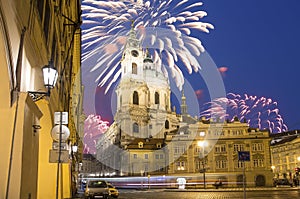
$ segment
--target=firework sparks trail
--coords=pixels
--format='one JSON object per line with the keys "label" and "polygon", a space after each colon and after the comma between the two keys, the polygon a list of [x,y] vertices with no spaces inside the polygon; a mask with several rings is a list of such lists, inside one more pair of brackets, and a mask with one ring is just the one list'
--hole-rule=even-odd
{"label": "firework sparks trail", "polygon": [[242,96],[234,93],[230,93],[224,98],[219,98],[212,101],[206,104],[200,114],[201,118],[203,116],[207,118],[215,118],[228,119],[233,122],[234,117],[238,117],[242,121],[246,121],[250,127],[262,129],[268,129],[272,133],[284,132],[288,130],[287,126],[284,124],[282,116],[279,114],[279,110],[277,107],[277,102],[275,102],[269,98],[253,96],[245,94]]}
{"label": "firework sparks trail", "polygon": [[109,123],[105,121],[103,121],[99,115],[89,115],[85,121],[84,126],[84,139],[83,137],[84,145],[84,153],[95,154],[96,152],[96,143],[100,136],[108,129],[109,125]]}
{"label": "firework sparks trail", "polygon": [[[94,74],[97,69],[97,75],[94,81],[100,86],[106,85],[108,89],[120,77],[120,68],[119,64],[126,39],[126,35],[129,31],[133,19],[135,24],[134,27],[138,33],[138,38],[141,39],[143,47],[156,45],[157,49],[152,49],[154,58],[157,63],[165,63],[171,72],[167,73],[166,69],[162,69],[165,75],[169,75],[176,80],[178,86],[181,90],[184,80],[182,70],[178,63],[182,63],[189,73],[196,72],[200,69],[200,65],[197,60],[201,52],[204,52],[204,48],[200,40],[192,35],[201,32],[209,33],[209,30],[214,28],[212,24],[200,21],[208,14],[204,11],[198,9],[204,4],[200,2],[194,3],[186,0],[182,1],[162,0],[150,0],[146,1],[140,0],[118,0],[82,0],[83,32],[82,39],[83,55],[82,59],[83,63],[83,69]],[[150,28],[163,28],[172,32],[172,34],[157,34],[157,31],[149,31]],[[95,60],[94,65],[89,61],[90,59]]]}

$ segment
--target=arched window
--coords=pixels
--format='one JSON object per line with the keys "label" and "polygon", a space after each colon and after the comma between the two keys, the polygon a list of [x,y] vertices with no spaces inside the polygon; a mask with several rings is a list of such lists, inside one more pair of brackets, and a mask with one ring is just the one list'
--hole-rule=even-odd
{"label": "arched window", "polygon": [[157,92],[155,92],[155,104],[159,104],[159,93]]}
{"label": "arched window", "polygon": [[137,74],[137,64],[136,63],[132,63],[132,74]]}
{"label": "arched window", "polygon": [[133,123],[133,132],[135,133],[139,133],[139,125],[137,123]]}
{"label": "arched window", "polygon": [[134,104],[138,105],[139,103],[139,99],[138,92],[136,91],[134,91],[133,96],[133,104]]}
{"label": "arched window", "polygon": [[165,122],[165,129],[169,129],[169,121],[167,119]]}

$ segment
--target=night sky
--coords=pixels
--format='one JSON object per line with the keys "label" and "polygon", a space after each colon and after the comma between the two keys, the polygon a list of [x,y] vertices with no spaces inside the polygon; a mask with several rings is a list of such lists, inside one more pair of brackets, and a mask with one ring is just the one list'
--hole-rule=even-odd
{"label": "night sky", "polygon": [[[285,1],[273,0],[201,0],[205,4],[199,9],[206,11],[208,14],[203,21],[208,22],[214,25],[214,30],[211,30],[209,34],[201,32],[192,32],[193,36],[198,37],[222,74],[226,92],[242,95],[246,94],[254,96],[269,98],[278,103],[277,106],[285,124],[288,126],[289,130],[300,129],[300,123],[298,99],[300,95],[300,91],[297,86],[298,74],[300,71],[299,56],[300,37],[300,28],[299,24],[300,14],[299,10],[300,4],[300,0],[289,0]],[[89,93],[85,93],[85,99],[91,99],[95,95],[95,107],[97,114],[101,115],[103,119],[112,120],[111,111],[106,112],[106,108],[110,108],[110,95],[114,91],[110,90],[107,95],[102,95],[106,87],[95,89],[89,89]],[[195,82],[195,92],[201,103],[205,103],[206,96],[205,87],[202,82],[191,76],[191,81]],[[91,114],[92,112],[90,107],[92,103],[84,101],[86,114]],[[84,73],[84,81],[92,81],[88,74]],[[96,90],[96,95],[90,92]],[[89,86],[85,85],[87,91]],[[87,27],[83,25],[83,30]]]}
{"label": "night sky", "polygon": [[209,34],[201,33],[200,37],[207,51],[214,60],[218,67],[227,67],[228,69],[223,76],[226,91],[241,94],[246,93],[250,95],[263,96],[278,102],[279,112],[290,130],[296,129],[300,129],[300,119],[299,114],[300,110],[299,101],[300,91],[298,87],[299,83],[300,61],[299,49],[300,43],[300,28],[299,24],[300,14],[299,10],[300,6],[300,1],[294,0],[281,1],[275,0],[203,0],[203,8],[209,15],[204,19],[213,24],[215,28]]}

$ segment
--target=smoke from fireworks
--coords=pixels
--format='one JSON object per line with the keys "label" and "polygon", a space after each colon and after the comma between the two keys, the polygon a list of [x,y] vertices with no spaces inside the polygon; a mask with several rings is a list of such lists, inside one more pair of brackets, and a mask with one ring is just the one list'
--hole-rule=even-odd
{"label": "smoke from fireworks", "polygon": [[200,116],[204,116],[207,118],[212,118],[228,119],[233,121],[235,116],[239,118],[239,120],[244,121],[248,123],[250,127],[262,129],[268,129],[272,133],[284,132],[288,130],[287,126],[284,124],[282,116],[279,114],[279,110],[276,102],[269,98],[253,96],[245,94],[242,96],[237,94],[229,93],[226,98],[220,98],[216,99],[211,102],[206,104],[200,114]]}
{"label": "smoke from fireworks", "polygon": [[[187,0],[180,1],[164,0],[150,0],[146,1],[140,0],[82,0],[83,32],[82,38],[83,54],[83,69],[94,73],[97,69],[97,76],[94,81],[101,86],[107,83],[107,90],[120,77],[120,68],[119,63],[126,40],[126,36],[131,26],[132,20],[134,20],[134,27],[137,32],[140,39],[145,47],[157,46],[157,48],[152,50],[153,58],[156,63],[166,63],[167,69],[162,69],[165,75],[169,75],[176,80],[177,87],[181,88],[184,82],[183,75],[179,63],[183,64],[189,73],[196,72],[200,69],[200,65],[197,59],[202,51],[204,53],[204,48],[200,40],[192,35],[193,33],[198,35],[199,31],[208,33],[210,29],[214,28],[212,24],[199,21],[208,14],[198,9],[202,6],[202,2],[192,3]],[[151,29],[160,28],[166,29],[172,33],[158,35],[162,31],[149,31],[150,27]],[[87,60],[93,59],[97,60],[92,64]],[[147,40],[151,46],[145,46],[145,40]]]}

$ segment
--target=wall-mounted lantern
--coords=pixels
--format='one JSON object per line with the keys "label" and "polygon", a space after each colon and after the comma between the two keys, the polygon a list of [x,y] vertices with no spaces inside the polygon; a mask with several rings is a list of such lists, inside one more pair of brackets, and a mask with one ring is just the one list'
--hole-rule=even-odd
{"label": "wall-mounted lantern", "polygon": [[44,66],[42,69],[44,81],[44,85],[47,89],[47,92],[34,91],[30,91],[28,92],[30,96],[31,96],[34,101],[36,101],[43,98],[45,96],[50,96],[50,89],[54,88],[58,77],[58,73],[56,69],[54,67],[52,63],[53,62],[49,62],[49,64]]}

